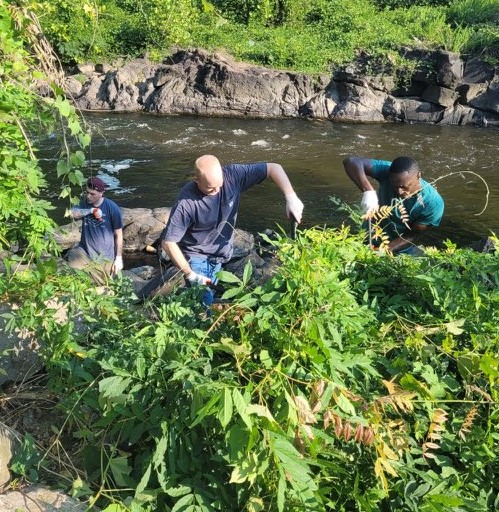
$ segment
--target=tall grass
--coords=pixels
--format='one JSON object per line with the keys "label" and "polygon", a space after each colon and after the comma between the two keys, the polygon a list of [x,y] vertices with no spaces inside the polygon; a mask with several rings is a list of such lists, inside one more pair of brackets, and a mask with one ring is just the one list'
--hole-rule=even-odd
{"label": "tall grass", "polygon": [[499,1],[495,0],[454,0],[448,8],[448,21],[454,26],[470,26],[474,25],[478,26],[488,24],[497,26],[499,22]]}

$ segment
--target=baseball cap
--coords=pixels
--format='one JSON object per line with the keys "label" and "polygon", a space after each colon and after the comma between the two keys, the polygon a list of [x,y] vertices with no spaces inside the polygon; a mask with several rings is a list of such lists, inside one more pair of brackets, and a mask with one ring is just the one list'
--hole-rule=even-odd
{"label": "baseball cap", "polygon": [[96,177],[91,177],[87,180],[86,184],[88,188],[95,190],[99,192],[104,192],[106,185],[100,178]]}

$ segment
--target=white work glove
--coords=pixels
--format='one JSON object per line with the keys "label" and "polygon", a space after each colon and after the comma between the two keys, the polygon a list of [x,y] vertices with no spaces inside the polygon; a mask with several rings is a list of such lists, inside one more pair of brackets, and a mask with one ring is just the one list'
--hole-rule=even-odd
{"label": "white work glove", "polygon": [[99,208],[93,208],[92,207],[91,212],[95,219],[100,220],[102,219],[102,210]]}
{"label": "white work glove", "polygon": [[364,192],[363,191],[361,206],[364,212],[366,217],[370,216],[378,210],[379,206],[378,198],[377,194],[375,190],[369,190]]}
{"label": "white work glove", "polygon": [[286,214],[288,218],[294,217],[295,220],[299,223],[301,222],[304,206],[302,202],[294,192],[285,195],[286,203]]}
{"label": "white work glove", "polygon": [[114,262],[114,273],[116,274],[122,270],[124,265],[123,264],[123,260],[122,256],[116,256]]}
{"label": "white work glove", "polygon": [[192,286],[197,285],[208,285],[212,284],[212,280],[209,278],[205,276],[195,273],[197,272],[191,271],[190,273],[185,276],[188,281]]}

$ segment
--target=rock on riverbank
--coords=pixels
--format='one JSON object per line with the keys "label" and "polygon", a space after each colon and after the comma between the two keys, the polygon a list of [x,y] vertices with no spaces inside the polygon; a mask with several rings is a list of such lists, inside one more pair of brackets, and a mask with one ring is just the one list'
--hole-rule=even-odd
{"label": "rock on riverbank", "polygon": [[66,80],[66,92],[79,109],[130,112],[141,111],[169,115],[193,115],[264,118],[305,117],[335,121],[419,123],[499,127],[499,69],[494,69],[479,60],[444,51],[405,50],[401,52],[415,70],[402,75],[392,66],[380,63],[364,55],[355,62],[337,69],[330,75],[313,76],[264,68],[235,61],[226,55],[198,50],[179,50],[162,63],[153,63],[144,59],[136,59],[120,65],[80,65],[68,74]]}

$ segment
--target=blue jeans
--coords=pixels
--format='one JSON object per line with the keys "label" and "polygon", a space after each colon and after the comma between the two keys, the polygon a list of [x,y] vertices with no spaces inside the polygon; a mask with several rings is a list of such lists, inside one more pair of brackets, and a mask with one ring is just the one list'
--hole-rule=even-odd
{"label": "blue jeans", "polygon": [[[189,258],[189,263],[192,270],[198,274],[202,275],[212,280],[215,285],[217,281],[216,274],[222,269],[222,264],[217,262],[211,261],[209,257],[193,256]],[[215,291],[207,286],[202,297],[202,301],[205,306],[209,306],[213,303]]]}
{"label": "blue jeans", "polygon": [[407,247],[396,252],[395,254],[398,255],[404,254],[406,255],[415,256],[417,251],[416,252],[417,247],[413,245],[411,245]]}

